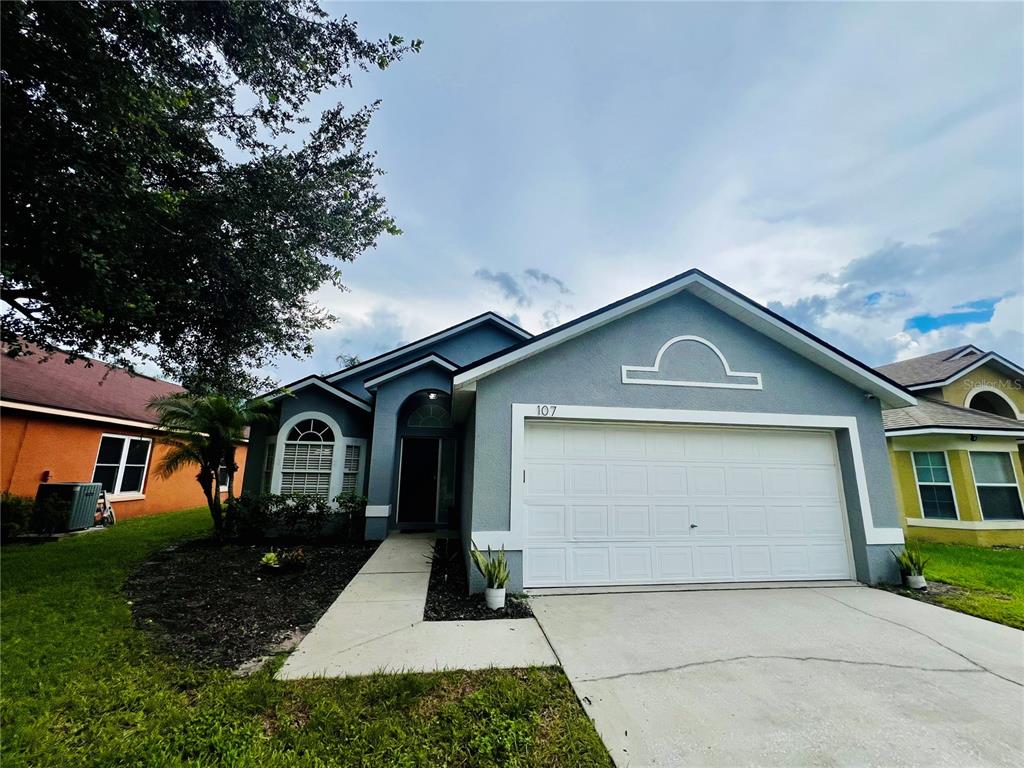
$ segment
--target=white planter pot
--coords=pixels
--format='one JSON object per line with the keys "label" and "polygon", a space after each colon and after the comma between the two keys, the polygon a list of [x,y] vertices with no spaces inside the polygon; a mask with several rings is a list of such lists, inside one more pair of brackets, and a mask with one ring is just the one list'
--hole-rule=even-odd
{"label": "white planter pot", "polygon": [[486,588],[485,593],[485,600],[487,607],[493,610],[498,610],[504,607],[505,603],[505,596],[506,592],[505,588],[496,589],[494,588]]}
{"label": "white planter pot", "polygon": [[916,574],[906,574],[905,579],[906,584],[909,588],[916,589],[925,589],[927,586],[926,578],[922,575]]}

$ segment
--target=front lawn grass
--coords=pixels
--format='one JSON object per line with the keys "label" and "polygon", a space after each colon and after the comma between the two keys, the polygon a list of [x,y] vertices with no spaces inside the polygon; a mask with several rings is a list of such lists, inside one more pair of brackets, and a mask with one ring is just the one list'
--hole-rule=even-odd
{"label": "front lawn grass", "polygon": [[962,545],[941,544],[921,542],[921,550],[928,560],[924,570],[929,581],[938,581],[960,588],[947,594],[937,595],[935,601],[950,608],[1024,630],[1024,549],[995,549]]}
{"label": "front lawn grass", "polygon": [[113,529],[42,545],[13,545],[3,547],[0,637],[2,644],[2,674],[0,763],[6,768],[24,765],[69,766],[410,766],[610,766],[606,751],[560,670],[548,669],[384,675],[345,680],[274,681],[270,669],[242,679],[225,670],[193,666],[157,648],[133,627],[130,608],[120,590],[126,575],[151,553],[177,540],[209,534],[209,516],[204,509],[119,523]]}

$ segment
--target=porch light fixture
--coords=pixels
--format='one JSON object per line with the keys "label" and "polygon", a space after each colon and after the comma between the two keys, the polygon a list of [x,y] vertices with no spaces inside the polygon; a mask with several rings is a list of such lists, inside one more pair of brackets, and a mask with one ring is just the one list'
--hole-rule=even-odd
{"label": "porch light fixture", "polygon": [[438,395],[436,392],[430,392],[428,395],[428,399],[433,400],[437,399]]}

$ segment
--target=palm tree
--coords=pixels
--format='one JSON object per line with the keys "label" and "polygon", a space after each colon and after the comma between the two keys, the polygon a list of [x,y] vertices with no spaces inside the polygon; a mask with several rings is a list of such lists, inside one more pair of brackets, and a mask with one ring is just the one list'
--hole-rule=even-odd
{"label": "palm tree", "polygon": [[223,512],[217,482],[220,468],[225,467],[228,477],[228,490],[229,500],[233,498],[234,476],[238,468],[235,458],[237,444],[245,438],[245,430],[248,425],[269,419],[270,404],[262,400],[240,403],[218,394],[200,395],[184,392],[152,399],[150,406],[158,414],[158,427],[166,433],[158,439],[169,448],[157,467],[157,475],[166,478],[188,465],[195,465],[200,468],[196,478],[203,490],[213,521],[216,537],[221,538],[224,532]]}

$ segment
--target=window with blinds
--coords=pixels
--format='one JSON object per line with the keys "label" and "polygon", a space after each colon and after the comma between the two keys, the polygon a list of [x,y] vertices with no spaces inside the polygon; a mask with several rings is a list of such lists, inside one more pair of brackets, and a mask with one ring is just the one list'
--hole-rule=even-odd
{"label": "window with blinds", "polygon": [[280,494],[310,494],[326,499],[330,498],[331,476],[334,454],[334,434],[330,427],[322,421],[312,419],[302,421],[291,430],[283,448]]}
{"label": "window with blinds", "polygon": [[359,476],[362,454],[362,446],[354,444],[346,444],[345,449],[342,483],[341,489],[343,493],[358,493],[360,490],[358,486]]}

